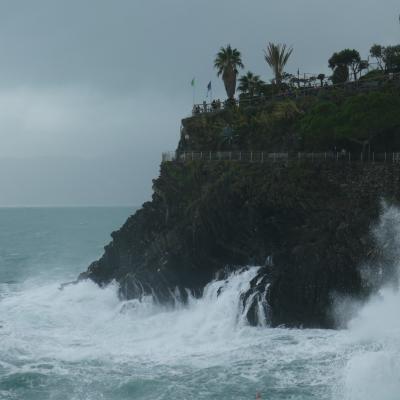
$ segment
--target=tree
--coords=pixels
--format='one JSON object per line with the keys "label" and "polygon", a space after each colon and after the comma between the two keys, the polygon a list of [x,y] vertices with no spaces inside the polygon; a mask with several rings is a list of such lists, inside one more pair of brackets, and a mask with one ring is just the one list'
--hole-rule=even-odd
{"label": "tree", "polygon": [[385,68],[386,72],[400,72],[400,45],[395,45],[397,46],[388,46],[383,49],[383,59],[385,64]]}
{"label": "tree", "polygon": [[370,55],[376,59],[379,69],[385,72],[400,72],[400,45],[390,46],[385,47],[374,43],[370,50]]}
{"label": "tree", "polygon": [[238,90],[243,94],[249,95],[251,97],[255,96],[259,96],[261,94],[263,86],[266,85],[264,81],[260,79],[260,76],[256,75],[249,71],[248,70],[247,74],[240,77],[239,82]]}
{"label": "tree", "polygon": [[349,70],[347,66],[343,65],[338,65],[334,70],[332,77],[331,77],[333,85],[334,84],[338,84],[347,82],[349,78]]}
{"label": "tree", "polygon": [[367,60],[361,60],[358,66],[358,73],[360,74],[359,78],[361,78],[362,71],[364,70],[368,70],[369,68],[369,61]]}
{"label": "tree", "polygon": [[274,44],[269,41],[267,48],[264,52],[265,56],[265,60],[270,68],[271,68],[274,74],[275,85],[276,84],[280,86],[282,82],[282,78],[284,74],[284,69],[293,51],[293,48],[287,48],[286,44]]}
{"label": "tree", "polygon": [[322,99],[311,106],[303,116],[299,123],[300,132],[302,135],[303,142],[306,148],[319,151],[333,149],[337,142],[334,129],[337,124],[336,117],[339,107],[336,103],[330,100],[322,100]]}
{"label": "tree", "polygon": [[323,87],[324,81],[326,77],[326,75],[324,74],[319,74],[317,77],[317,78],[320,82],[320,86]]}
{"label": "tree", "polygon": [[335,129],[338,136],[360,145],[364,154],[367,148],[376,137],[387,132],[400,129],[400,114],[398,111],[400,108],[400,98],[396,93],[374,92],[365,94],[361,94],[353,96],[346,100],[340,110],[336,115],[337,121],[337,125]]}
{"label": "tree", "polygon": [[300,116],[301,112],[295,102],[291,100],[287,100],[287,101],[280,102],[275,104],[273,109],[271,113],[271,115],[275,120],[280,121],[291,122],[297,118],[295,117]]}
{"label": "tree", "polygon": [[383,57],[384,57],[383,53],[384,49],[384,47],[380,45],[376,44],[375,44],[371,47],[370,52],[371,57],[375,58],[377,62],[379,69],[384,70],[385,68]]}
{"label": "tree", "polygon": [[343,74],[343,68],[351,69],[355,81],[358,77],[358,73],[362,70],[363,62],[358,51],[353,49],[345,49],[339,52],[335,52],[329,60],[329,66],[335,73],[335,69],[340,68],[342,69],[341,73]]}
{"label": "tree", "polygon": [[238,68],[244,68],[241,58],[241,54],[236,48],[232,49],[231,45],[227,45],[227,47],[221,47],[220,51],[217,54],[214,62],[214,66],[217,70],[217,75],[218,77],[222,75],[222,79],[227,93],[228,99],[233,99],[236,89],[236,81],[238,73]]}
{"label": "tree", "polygon": [[343,102],[331,101],[318,101],[302,118],[299,124],[301,132],[308,146],[321,149],[331,148],[339,144],[348,148],[359,148],[365,155],[372,142],[376,142],[379,136],[383,137],[382,141],[386,142],[385,138],[392,136],[397,136],[400,129],[400,98],[396,91],[390,92],[378,92],[363,93],[345,98]]}

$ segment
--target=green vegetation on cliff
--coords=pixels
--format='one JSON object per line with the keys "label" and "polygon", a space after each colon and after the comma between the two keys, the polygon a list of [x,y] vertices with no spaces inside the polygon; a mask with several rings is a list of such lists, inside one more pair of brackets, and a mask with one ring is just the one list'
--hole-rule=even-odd
{"label": "green vegetation on cliff", "polygon": [[317,96],[300,97],[292,99],[276,99],[272,101],[260,103],[244,103],[237,106],[232,106],[214,113],[206,113],[183,120],[182,135],[178,150],[191,151],[230,150],[262,150],[271,152],[304,151],[330,151],[344,149],[354,152],[368,151],[383,152],[397,151],[400,147],[400,81],[394,81],[369,91],[348,90],[340,88],[318,92]]}
{"label": "green vegetation on cliff", "polygon": [[250,71],[239,78],[239,101],[234,100],[239,70],[244,68],[241,52],[229,44],[217,53],[214,62],[218,77],[222,76],[228,98],[224,103],[217,99],[210,104],[194,105],[192,118],[184,119],[178,151],[259,150],[270,152],[324,152],[342,150],[353,152],[393,152],[399,149],[400,114],[400,45],[383,46],[378,44],[371,45],[368,58],[364,60],[358,50],[349,48],[334,52],[327,63],[333,74],[329,78],[324,74],[301,74],[299,68],[296,74],[287,73],[285,69],[294,49],[286,45],[268,42],[264,52],[264,60],[274,75],[269,84]]}

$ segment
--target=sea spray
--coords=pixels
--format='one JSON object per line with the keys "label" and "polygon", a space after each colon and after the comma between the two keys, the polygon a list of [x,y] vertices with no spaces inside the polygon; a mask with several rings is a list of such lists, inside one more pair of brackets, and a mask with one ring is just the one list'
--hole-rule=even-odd
{"label": "sea spray", "polygon": [[217,395],[222,399],[235,399],[252,398],[256,390],[269,393],[271,399],[292,395],[293,399],[311,398],[314,394],[323,399],[330,399],[330,387],[334,378],[337,350],[331,344],[336,332],[290,330],[250,327],[245,317],[246,305],[242,301],[241,294],[247,291],[258,271],[258,267],[249,267],[206,285],[202,299],[190,297],[187,303],[172,308],[156,304],[150,297],[122,302],[118,299],[118,288],[114,284],[102,289],[88,281],[59,290],[59,283],[40,285],[23,284],[0,301],[0,313],[3,325],[0,329],[0,399],[26,398],[35,399],[79,399],[90,400],[95,398],[115,400],[134,398],[181,399],[212,399]]}
{"label": "sea spray", "polygon": [[349,325],[349,340],[353,343],[354,353],[348,362],[344,370],[343,399],[348,400],[374,400],[378,399],[391,400],[398,400],[400,391],[400,293],[395,289],[386,287],[363,308],[359,314]]}
{"label": "sea spray", "polygon": [[[399,363],[398,321],[399,299],[394,280],[367,304],[361,308],[346,331],[322,330],[272,329],[265,327],[250,327],[244,317],[248,303],[243,304],[240,294],[246,292],[257,273],[257,268],[247,268],[211,282],[205,289],[203,298],[189,298],[187,304],[179,303],[173,308],[156,304],[149,298],[120,302],[116,284],[101,288],[89,281],[59,289],[60,283],[76,275],[87,261],[94,258],[93,249],[87,254],[82,250],[91,248],[87,241],[90,224],[75,240],[81,258],[71,267],[69,253],[75,250],[60,232],[70,229],[86,216],[87,210],[77,210],[66,213],[51,232],[51,250],[47,236],[32,245],[31,237],[19,234],[23,229],[14,223],[3,227],[8,233],[17,230],[19,258],[11,258],[8,271],[0,270],[5,278],[0,285],[0,400],[100,400],[148,400],[152,399],[240,400],[254,398],[257,389],[269,400],[287,399],[294,400],[389,400],[398,399]],[[382,216],[382,221],[391,224],[391,229],[399,225],[397,209],[393,208]],[[109,225],[101,231],[95,225],[93,231],[102,233],[93,245],[100,246],[110,229]],[[21,259],[26,259],[30,266],[28,270],[13,278]],[[30,262],[39,249],[44,253],[43,264]],[[27,215],[21,222],[36,226]],[[390,241],[397,233],[383,235]],[[385,246],[393,261],[397,257]],[[102,218],[92,218],[97,224]]]}
{"label": "sea spray", "polygon": [[[10,352],[17,349],[12,347],[18,345],[18,337],[22,340],[19,344],[29,352],[33,358],[52,355],[70,361],[94,356],[101,357],[110,353],[121,357],[146,355],[147,351],[153,352],[154,346],[158,347],[157,357],[162,358],[164,353],[171,354],[175,345],[178,352],[190,352],[194,343],[199,347],[216,345],[221,348],[227,337],[231,337],[247,325],[244,317],[239,295],[249,287],[249,282],[257,272],[257,268],[249,268],[239,273],[234,273],[227,279],[220,281],[216,280],[207,285],[201,299],[190,297],[187,306],[182,304],[173,309],[155,304],[150,297],[146,297],[141,301],[135,300],[120,302],[117,295],[117,285],[113,284],[101,289],[88,280],[59,290],[57,284],[23,290],[5,298],[0,304],[0,312],[8,317],[4,328],[11,332],[14,339],[8,343],[11,347],[6,349]],[[38,334],[41,339],[39,343],[35,342]],[[79,342],[78,351],[73,351]],[[157,344],[151,340],[157,338]],[[108,346],[112,342],[116,346]],[[5,349],[6,342],[1,346]],[[138,340],[142,346],[137,345]]]}
{"label": "sea spray", "polygon": [[[378,399],[391,400],[399,400],[400,388],[400,293],[398,289],[398,280],[400,268],[400,210],[396,207],[383,204],[383,213],[377,226],[374,230],[374,234],[381,249],[384,265],[376,265],[375,273],[368,272],[366,279],[382,279],[383,271],[386,271],[385,286],[363,306],[359,309],[358,314],[349,324],[349,339],[355,347],[355,352],[348,362],[344,370],[344,382],[341,395],[346,400],[374,400]],[[373,266],[369,266],[369,272]]]}

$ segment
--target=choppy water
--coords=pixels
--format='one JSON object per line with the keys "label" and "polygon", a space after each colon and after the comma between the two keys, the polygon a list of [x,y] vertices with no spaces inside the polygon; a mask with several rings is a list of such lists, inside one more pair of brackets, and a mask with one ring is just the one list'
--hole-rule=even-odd
{"label": "choppy water", "polygon": [[[338,331],[271,329],[266,327],[250,328],[241,317],[239,296],[256,272],[257,267],[232,275],[226,282],[211,282],[201,300],[192,299],[188,305],[170,309],[155,306],[148,299],[141,304],[135,301],[119,302],[114,286],[102,289],[87,281],[59,291],[59,283],[74,278],[94,259],[100,255],[110,232],[123,222],[130,209],[92,209],[0,209],[0,399],[72,399],[76,400],[169,399],[253,399],[258,389],[265,399],[399,400],[400,396],[400,295],[393,289],[384,289],[379,297],[363,308],[348,330]],[[389,219],[400,223],[397,210],[392,209],[386,214]],[[217,291],[222,286],[222,293],[217,297]]]}

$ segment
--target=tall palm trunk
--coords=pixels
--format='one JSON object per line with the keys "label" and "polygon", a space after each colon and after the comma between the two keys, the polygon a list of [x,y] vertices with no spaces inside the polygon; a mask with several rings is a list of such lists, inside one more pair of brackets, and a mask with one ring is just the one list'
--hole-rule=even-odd
{"label": "tall palm trunk", "polygon": [[236,89],[236,79],[238,72],[238,68],[244,68],[241,58],[240,52],[236,49],[231,49],[233,48],[229,45],[225,48],[222,47],[216,57],[214,63],[214,67],[218,70],[217,75],[222,77],[225,87],[227,94],[229,100],[233,100]]}
{"label": "tall palm trunk", "polygon": [[222,77],[227,94],[227,95],[229,99],[233,99],[236,89],[236,79],[237,75],[233,68],[226,68],[223,73]]}

